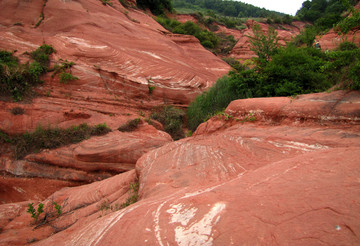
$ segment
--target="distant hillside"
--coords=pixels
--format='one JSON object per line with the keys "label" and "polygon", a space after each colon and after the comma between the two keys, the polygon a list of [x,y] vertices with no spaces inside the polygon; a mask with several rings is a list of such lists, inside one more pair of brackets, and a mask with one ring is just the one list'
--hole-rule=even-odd
{"label": "distant hillside", "polygon": [[312,23],[320,29],[325,30],[334,27],[332,26],[342,20],[345,16],[342,14],[349,8],[351,4],[353,6],[360,1],[356,0],[343,1],[335,0],[314,0],[310,1],[308,0],[303,2],[301,9],[299,9],[296,15],[300,20]]}
{"label": "distant hillside", "polygon": [[285,14],[274,11],[270,11],[263,8],[256,7],[252,5],[241,2],[235,1],[211,0],[172,0],[173,6],[176,10],[179,9],[191,9],[197,11],[201,9],[209,10],[213,11],[218,14],[220,14],[231,17],[241,17],[239,18],[248,17],[252,17],[256,18],[260,17],[263,18],[279,16],[284,16]]}

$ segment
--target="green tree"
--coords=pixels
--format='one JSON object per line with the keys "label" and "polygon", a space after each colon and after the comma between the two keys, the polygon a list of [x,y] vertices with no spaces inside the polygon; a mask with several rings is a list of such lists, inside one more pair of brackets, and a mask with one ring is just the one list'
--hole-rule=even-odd
{"label": "green tree", "polygon": [[274,54],[276,54],[279,46],[278,42],[279,38],[275,29],[270,27],[268,31],[268,34],[266,36],[259,24],[252,27],[253,33],[254,36],[248,36],[250,39],[250,50],[254,51],[257,56],[258,56],[257,61],[259,66],[262,67],[269,61]]}

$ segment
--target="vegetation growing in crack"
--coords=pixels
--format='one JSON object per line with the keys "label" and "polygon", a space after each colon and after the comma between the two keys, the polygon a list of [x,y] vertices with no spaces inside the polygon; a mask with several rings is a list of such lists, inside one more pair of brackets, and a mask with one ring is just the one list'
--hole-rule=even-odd
{"label": "vegetation growing in crack", "polygon": [[185,114],[183,110],[176,108],[172,106],[161,106],[163,107],[158,107],[153,110],[149,118],[159,121],[164,127],[165,132],[169,133],[172,137],[175,141],[176,140],[186,137],[185,136],[183,129],[183,123]]}
{"label": "vegetation growing in crack", "polygon": [[106,6],[107,5],[111,6],[114,4],[110,1],[112,0],[99,0],[103,3],[102,4]]}
{"label": "vegetation growing in crack", "polygon": [[139,186],[139,182],[137,181],[134,183],[130,184],[129,195],[125,202],[124,203],[111,205],[111,202],[107,199],[106,199],[100,204],[99,209],[101,211],[107,211],[109,210],[113,212],[128,207],[128,206],[137,202],[139,198],[138,194]]}
{"label": "vegetation growing in crack", "polygon": [[139,183],[138,181],[130,185],[130,192],[129,196],[125,202],[120,205],[120,208],[124,208],[128,206],[137,202],[139,197],[138,194],[139,187]]}
{"label": "vegetation growing in crack", "polygon": [[37,206],[37,210],[36,208],[35,210],[34,203],[28,203],[28,208],[26,212],[29,213],[34,220],[34,222],[37,226],[36,225],[35,229],[42,225],[50,223],[55,220],[60,216],[61,216],[63,212],[63,208],[67,205],[67,200],[64,201],[63,205],[58,204],[57,202],[52,200],[48,206],[46,208],[43,203],[39,203]]}
{"label": "vegetation growing in crack", "polygon": [[39,125],[34,132],[27,132],[23,134],[12,136],[0,132],[0,140],[3,142],[9,143],[13,145],[14,151],[14,157],[17,159],[21,159],[27,155],[31,153],[39,152],[42,149],[52,149],[71,144],[80,142],[93,136],[97,136],[104,135],[112,130],[105,124],[99,124],[95,126],[88,126],[87,124],[83,124],[65,129],[55,128],[49,128],[45,129]]}

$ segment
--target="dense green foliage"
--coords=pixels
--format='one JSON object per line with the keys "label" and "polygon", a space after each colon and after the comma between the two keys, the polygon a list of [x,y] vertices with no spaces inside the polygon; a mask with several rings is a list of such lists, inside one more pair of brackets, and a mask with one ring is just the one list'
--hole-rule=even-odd
{"label": "dense green foliage", "polygon": [[347,42],[343,42],[339,47],[337,51],[329,52],[327,56],[329,60],[324,67],[324,71],[328,74],[328,79],[334,84],[339,84],[339,88],[349,89],[360,90],[360,49],[353,43]]}
{"label": "dense green foliage", "polygon": [[335,24],[344,19],[342,15],[344,11],[345,11],[352,7],[357,1],[352,0],[348,1],[349,0],[308,0],[303,3],[301,9],[297,12],[296,16],[301,20],[310,22],[314,24],[315,27],[321,31],[327,29],[332,28]]}
{"label": "dense green foliage", "polygon": [[219,14],[227,16],[236,17],[268,17],[276,15],[283,15],[283,14],[273,11],[266,10],[263,8],[256,7],[250,4],[243,3],[239,1],[234,1],[212,0],[173,0],[173,4],[175,8],[184,8],[195,9],[199,10],[199,8],[204,9],[212,10]]}
{"label": "dense green foliage", "polygon": [[89,138],[90,136],[94,136],[103,135],[111,131],[105,124],[101,124],[91,127],[86,124],[82,124],[80,125],[65,129],[56,128],[52,128],[44,129],[38,126],[34,132],[27,132],[23,134],[11,137],[8,141],[15,146],[15,158],[20,159],[27,155],[27,154],[36,152],[42,149],[51,149],[60,147],[69,144],[77,143],[84,140]]}
{"label": "dense green foliage", "polygon": [[[353,28],[360,26],[360,14],[352,6],[357,2],[352,0],[314,0],[310,1],[308,0],[303,3],[302,8],[298,11],[296,16],[301,20],[310,22],[314,25],[309,26],[298,35],[294,40],[295,45],[299,46],[304,44],[311,48],[317,35],[321,34],[334,27],[338,29],[341,33],[346,33]],[[353,13],[351,17],[344,18],[346,11]]]}
{"label": "dense green foliage", "polygon": [[224,33],[220,33],[216,34],[204,28],[202,28],[197,24],[193,23],[195,22],[188,21],[183,24],[176,20],[160,16],[155,19],[170,32],[181,34],[192,35],[196,37],[204,47],[210,50],[216,54],[227,54],[233,47],[236,43],[236,41],[232,35],[225,35]]}
{"label": "dense green foliage", "polygon": [[217,80],[216,84],[207,91],[202,94],[195,99],[189,106],[187,112],[188,122],[188,127],[191,131],[195,131],[198,125],[205,121],[217,112],[222,110],[233,100],[237,99],[237,93],[231,87],[231,85],[237,82],[233,81],[236,78],[232,76],[225,76]]}
{"label": "dense green foliage", "polygon": [[[231,61],[235,69],[227,75],[217,81],[217,83],[206,92],[196,98],[190,105],[187,112],[189,130],[195,131],[196,127],[218,112],[222,111],[230,102],[236,99],[256,97],[288,96],[306,93],[325,91],[335,85],[338,88],[360,90],[360,49],[353,43],[345,42],[340,45],[338,50],[327,52],[323,52],[312,47],[302,47],[298,48],[290,43],[287,47],[277,48],[270,54],[269,59],[265,59],[255,67],[246,69],[243,66]],[[262,34],[261,40],[262,45],[253,47],[260,58],[268,51],[261,48],[270,40],[263,37],[266,35]]]}
{"label": "dense green foliage", "polygon": [[360,11],[351,6],[347,5],[351,13],[351,15],[337,23],[336,29],[339,30],[339,33],[346,34],[351,30],[353,29],[360,28]]}
{"label": "dense green foliage", "polygon": [[183,126],[183,121],[185,113],[180,109],[170,106],[164,106],[162,107],[158,107],[154,109],[150,117],[152,119],[159,121],[164,127],[165,132],[169,133],[175,141],[176,140],[180,139],[185,136],[182,128]]}
{"label": "dense green foliage", "polygon": [[166,11],[172,12],[172,5],[171,0],[137,0],[137,5],[139,8],[146,9],[148,8],[154,15],[158,15],[162,14]]}
{"label": "dense green foliage", "polygon": [[219,42],[219,38],[213,33],[205,29],[203,29],[198,25],[190,21],[188,21],[183,24],[176,20],[162,17],[157,17],[156,20],[168,30],[174,33],[182,34],[191,35],[195,36],[201,43],[204,47],[210,48],[214,48]]}
{"label": "dense green foliage", "polygon": [[279,37],[278,39],[277,33],[274,28],[269,27],[268,34],[269,35],[265,35],[260,26],[261,25],[257,25],[252,28],[253,32],[253,36],[247,36],[251,39],[249,40],[250,44],[250,50],[254,51],[257,56],[257,60],[258,64],[263,64],[269,61],[272,56],[276,53],[279,46],[278,43]]}
{"label": "dense green foliage", "polygon": [[53,53],[54,49],[49,45],[44,44],[34,51],[30,53],[30,57],[34,60],[31,63],[21,64],[17,58],[11,52],[5,51],[0,51],[0,95],[5,96],[12,96],[15,101],[19,101],[22,100],[23,96],[28,92],[30,87],[35,85],[41,83],[40,76],[47,72],[50,60],[49,55]]}

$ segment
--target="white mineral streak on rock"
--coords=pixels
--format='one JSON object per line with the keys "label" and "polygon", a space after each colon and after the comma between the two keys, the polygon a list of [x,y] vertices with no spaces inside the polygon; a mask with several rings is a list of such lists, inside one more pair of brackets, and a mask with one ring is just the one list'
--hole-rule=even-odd
{"label": "white mineral streak on rock", "polygon": [[166,211],[171,214],[171,219],[170,223],[181,223],[181,225],[186,226],[189,222],[195,215],[198,209],[199,208],[193,207],[188,209],[183,207],[186,205],[179,203],[181,204],[172,205],[172,207]]}
{"label": "white mineral streak on rock", "polygon": [[68,40],[70,43],[77,44],[77,45],[89,48],[98,49],[104,49],[108,47],[109,46],[103,45],[93,45],[89,44],[89,42],[83,39],[79,38],[71,37],[65,37],[67,36],[63,37]]}
{"label": "white mineral streak on rock", "polygon": [[[137,208],[139,206],[133,206],[133,207],[120,211],[117,213],[115,213],[107,218],[106,219],[96,220],[92,223],[89,223],[86,227],[79,231],[71,241],[65,244],[70,246],[75,245],[80,246],[97,245],[103,237],[108,231],[110,229],[126,214]],[[89,235],[93,235],[90,238]]]}
{"label": "white mineral streak on rock", "polygon": [[155,228],[154,230],[156,238],[160,246],[161,246],[165,245],[162,243],[161,236],[161,229],[159,224],[160,218],[160,213],[161,209],[164,205],[166,202],[166,201],[162,203],[158,206],[158,207],[155,214],[154,221],[155,225],[154,228]]}
{"label": "white mineral streak on rock", "polygon": [[322,145],[318,144],[309,144],[297,142],[291,141],[285,141],[285,143],[281,143],[272,141],[267,141],[271,144],[272,144],[277,147],[282,148],[289,148],[296,149],[308,152],[311,151],[318,150],[327,149],[330,147]]}
{"label": "white mineral streak on rock", "polygon": [[22,40],[20,40],[20,38],[16,36],[12,33],[10,32],[6,32],[4,36],[5,37],[1,37],[0,35],[0,40],[6,39],[10,39],[14,44],[14,42],[19,44],[29,46],[27,47],[37,48],[38,46],[38,45]]}
{"label": "white mineral streak on rock", "polygon": [[203,218],[197,222],[192,223],[190,226],[182,226],[177,226],[175,229],[175,240],[179,246],[184,246],[208,246],[212,245],[213,240],[212,233],[212,229],[215,224],[219,221],[220,217],[220,213],[225,209],[226,205],[220,202],[215,204],[207,214],[205,214]]}
{"label": "white mineral streak on rock", "polygon": [[200,195],[201,194],[209,192],[215,189],[224,185],[224,183],[222,183],[205,189],[194,191],[196,192],[188,193],[184,193],[186,194],[182,197],[180,198],[182,199],[191,197]]}

